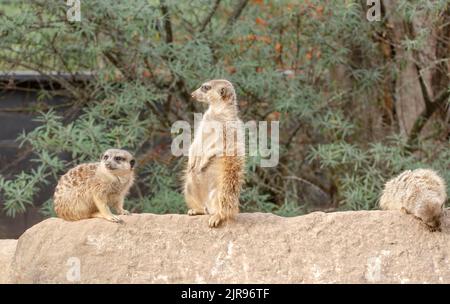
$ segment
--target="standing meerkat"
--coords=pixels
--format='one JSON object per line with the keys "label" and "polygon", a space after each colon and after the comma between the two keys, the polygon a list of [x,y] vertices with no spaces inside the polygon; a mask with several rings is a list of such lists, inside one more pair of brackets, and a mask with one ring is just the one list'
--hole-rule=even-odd
{"label": "standing meerkat", "polygon": [[199,102],[207,103],[209,107],[205,113],[195,133],[194,139],[189,149],[189,159],[184,178],[184,197],[189,208],[188,215],[195,215],[210,214],[209,227],[216,227],[222,222],[234,217],[239,211],[239,198],[244,176],[245,160],[243,140],[239,135],[243,129],[242,122],[239,118],[235,91],[232,84],[226,80],[212,80],[205,83],[192,93],[192,97]]}
{"label": "standing meerkat", "polygon": [[408,170],[402,173],[398,176],[388,181],[385,185],[380,201],[380,207],[384,210],[400,210],[408,214],[411,214],[422,221],[429,227],[431,231],[440,230],[441,218],[445,202],[447,198],[445,181],[434,171],[429,169],[417,169],[412,171]]}
{"label": "standing meerkat", "polygon": [[58,217],[71,221],[97,217],[102,218],[114,222],[121,222],[121,220],[117,215],[112,214],[109,207],[113,207],[119,215],[129,215],[130,213],[123,209],[124,199],[128,192],[134,181],[134,169],[135,161],[132,155],[128,151],[117,149],[109,149],[103,153],[100,162],[81,164],[73,168],[61,177],[56,187],[54,195],[54,208]]}

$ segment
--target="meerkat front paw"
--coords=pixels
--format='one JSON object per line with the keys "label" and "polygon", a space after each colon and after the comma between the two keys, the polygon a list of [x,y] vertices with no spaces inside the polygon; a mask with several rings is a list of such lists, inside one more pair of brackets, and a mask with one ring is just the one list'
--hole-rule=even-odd
{"label": "meerkat front paw", "polygon": [[196,173],[201,173],[205,171],[209,165],[212,159],[213,159],[217,156],[216,155],[212,155],[212,156],[207,157],[202,160],[197,167]]}
{"label": "meerkat front paw", "polygon": [[197,167],[198,167],[198,157],[194,157],[188,164],[188,171],[191,172]]}
{"label": "meerkat front paw", "polygon": [[104,218],[107,220],[115,223],[121,223],[123,222],[122,219],[121,220],[118,216],[114,215],[112,215]]}
{"label": "meerkat front paw", "polygon": [[92,218],[97,218],[104,219],[111,222],[118,223],[122,223],[123,221],[117,216],[109,213],[105,214],[105,213],[96,212],[91,215]]}
{"label": "meerkat front paw", "polygon": [[209,219],[209,227],[214,228],[214,227],[218,227],[221,222],[222,219],[221,219],[220,215],[216,214],[212,215]]}
{"label": "meerkat front paw", "polygon": [[204,172],[208,166],[210,164],[207,162],[203,162],[199,164],[195,170],[197,174]]}

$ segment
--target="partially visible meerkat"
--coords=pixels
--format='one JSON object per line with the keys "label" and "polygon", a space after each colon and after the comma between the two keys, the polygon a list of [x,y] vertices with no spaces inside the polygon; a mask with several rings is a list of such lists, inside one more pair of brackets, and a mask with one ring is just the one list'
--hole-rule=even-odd
{"label": "partially visible meerkat", "polygon": [[195,215],[210,214],[209,227],[216,227],[222,222],[234,217],[239,211],[239,199],[244,177],[245,157],[242,137],[237,136],[243,130],[241,121],[238,116],[236,94],[232,84],[226,80],[212,80],[202,84],[199,88],[192,93],[192,97],[199,102],[207,103],[209,107],[203,116],[199,126],[195,132],[194,140],[189,149],[189,159],[184,178],[184,197],[189,208],[188,215]]}
{"label": "partially visible meerkat", "polygon": [[123,208],[124,203],[124,199],[128,192],[134,181],[134,172],[135,160],[131,154],[125,150],[115,149],[109,149],[103,153],[99,162],[81,164],[73,168],[61,177],[56,187],[54,195],[54,210],[59,217],[69,221],[73,221],[90,218],[103,218],[109,221],[116,222],[121,222],[121,219],[109,210],[112,206],[119,215],[129,215],[130,213]]}
{"label": "partially visible meerkat", "polygon": [[417,169],[412,171],[408,170],[402,173],[398,176],[388,181],[385,185],[379,204],[382,210],[400,210],[408,214],[411,214],[422,221],[431,231],[440,230],[441,218],[445,202],[447,198],[445,181],[434,171],[429,169]]}

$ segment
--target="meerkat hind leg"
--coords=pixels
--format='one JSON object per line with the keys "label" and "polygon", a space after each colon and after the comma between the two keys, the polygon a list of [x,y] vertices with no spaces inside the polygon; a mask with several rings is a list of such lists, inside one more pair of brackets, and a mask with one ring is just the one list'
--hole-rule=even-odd
{"label": "meerkat hind leg", "polygon": [[212,214],[208,221],[209,227],[214,228],[214,227],[218,227],[220,223],[221,223],[223,219],[222,218],[219,214]]}
{"label": "meerkat hind leg", "polygon": [[221,222],[222,222],[227,219],[224,215],[223,211],[223,207],[220,202],[220,196],[219,198],[220,192],[215,190],[211,192],[210,193],[210,204],[211,216],[208,221],[209,227],[213,228],[219,226]]}
{"label": "meerkat hind leg", "polygon": [[206,207],[203,207],[202,209],[203,204],[197,199],[189,195],[189,190],[188,193],[185,198],[186,201],[189,209],[188,210],[187,214],[190,216],[202,215],[207,214],[207,211]]}

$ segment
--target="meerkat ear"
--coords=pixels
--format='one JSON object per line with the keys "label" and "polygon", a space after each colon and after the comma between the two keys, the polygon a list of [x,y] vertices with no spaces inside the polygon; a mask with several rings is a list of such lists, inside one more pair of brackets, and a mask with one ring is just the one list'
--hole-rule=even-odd
{"label": "meerkat ear", "polygon": [[221,95],[222,99],[227,100],[231,100],[232,96],[232,92],[230,88],[226,87],[222,87],[220,90],[220,97]]}
{"label": "meerkat ear", "polygon": [[132,170],[133,169],[135,165],[135,161],[133,158],[130,162],[130,166]]}

